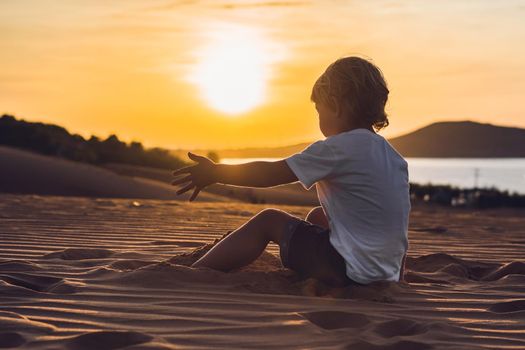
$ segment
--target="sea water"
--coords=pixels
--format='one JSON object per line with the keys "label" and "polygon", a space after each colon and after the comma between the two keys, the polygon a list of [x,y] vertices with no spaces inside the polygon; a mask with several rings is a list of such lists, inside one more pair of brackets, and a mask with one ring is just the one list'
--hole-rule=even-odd
{"label": "sea water", "polygon": [[[450,185],[462,188],[471,188],[475,187],[482,188],[496,188],[500,190],[525,194],[525,158],[406,158],[409,166],[409,175],[411,183],[441,185]],[[282,158],[223,158],[220,163],[231,164],[236,164],[253,161],[275,161]]]}

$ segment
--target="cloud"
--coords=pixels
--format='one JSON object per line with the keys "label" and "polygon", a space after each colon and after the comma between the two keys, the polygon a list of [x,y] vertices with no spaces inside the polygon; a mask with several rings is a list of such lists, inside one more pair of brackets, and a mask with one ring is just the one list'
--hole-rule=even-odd
{"label": "cloud", "polygon": [[171,1],[155,5],[151,5],[140,10],[145,11],[150,11],[154,12],[161,11],[168,11],[190,5],[194,5],[198,4],[204,7],[226,9],[243,9],[248,8],[271,7],[287,7],[302,6],[310,4],[310,2],[304,1],[253,1],[231,2],[220,3],[214,2],[209,3],[193,0],[180,0],[178,1]]}
{"label": "cloud", "polygon": [[161,11],[172,10],[180,7],[197,4],[200,1],[192,0],[180,0],[178,1],[170,1],[162,4],[154,5],[149,6],[142,9],[142,11],[153,11],[151,12]]}
{"label": "cloud", "polygon": [[221,4],[215,7],[229,9],[244,8],[267,7],[282,7],[301,6],[308,5],[310,2],[300,1],[262,1],[258,2],[249,2],[231,3],[227,3]]}

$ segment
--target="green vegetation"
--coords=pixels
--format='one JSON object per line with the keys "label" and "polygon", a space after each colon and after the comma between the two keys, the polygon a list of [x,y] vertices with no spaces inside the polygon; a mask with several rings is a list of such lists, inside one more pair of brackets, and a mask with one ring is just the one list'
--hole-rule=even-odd
{"label": "green vegetation", "polygon": [[119,140],[116,135],[112,135],[104,140],[92,135],[88,140],[77,134],[71,134],[64,128],[56,125],[30,122],[19,120],[10,115],[3,115],[0,119],[0,145],[15,147],[32,151],[37,153],[65,158],[70,160],[95,164],[118,163],[165,169],[175,169],[187,164],[182,160],[170,154],[168,150],[159,148],[145,149],[140,142],[132,142],[128,144]]}
{"label": "green vegetation", "polygon": [[483,209],[490,208],[504,207],[525,208],[525,195],[521,195],[516,193],[510,193],[507,191],[501,191],[494,188],[473,188],[463,189],[451,186],[443,185],[421,185],[412,183],[410,186],[411,202],[416,202],[433,203],[446,206],[463,207]]}
{"label": "green vegetation", "polygon": [[206,156],[213,161],[213,162],[218,163],[220,162],[220,158],[218,154],[214,151],[209,151]]}

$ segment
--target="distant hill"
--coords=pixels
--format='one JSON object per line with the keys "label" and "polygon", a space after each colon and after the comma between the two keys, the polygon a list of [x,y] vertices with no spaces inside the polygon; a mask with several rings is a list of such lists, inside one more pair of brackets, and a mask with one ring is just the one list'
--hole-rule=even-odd
{"label": "distant hill", "polygon": [[[218,151],[212,150],[221,158],[273,158],[284,157],[299,152],[309,145],[309,143],[302,143],[288,146],[261,148],[251,148],[229,149],[218,150]],[[207,149],[199,149],[185,150],[179,149],[177,150],[173,150],[171,153],[178,157],[184,158],[189,150],[194,153],[204,155],[211,151]]]}
{"label": "distant hill", "polygon": [[525,157],[525,129],[508,127],[504,127],[467,121],[459,122],[440,122],[432,124],[405,135],[388,140],[403,156],[410,157],[455,157],[459,158],[496,157]]}
{"label": "distant hill", "polygon": [[[0,119],[0,145],[20,148],[47,155],[57,156],[71,160],[95,164],[119,163],[165,169],[174,169],[185,165],[187,150],[179,150],[169,151],[159,148],[146,149],[138,142],[124,143],[114,134],[103,140],[93,136],[87,140],[79,135],[71,134],[65,129],[57,125],[29,122],[17,119],[9,115],[2,115]],[[457,158],[478,157],[482,158],[493,157],[525,157],[525,129],[499,126],[468,121],[458,122],[438,122],[401,136],[388,140],[404,157],[432,157]],[[310,143],[301,143],[282,147],[215,150],[220,158],[270,158],[285,157],[304,150]],[[209,155],[210,150],[191,150],[198,154]]]}
{"label": "distant hill", "polygon": [[[404,157],[479,158],[502,157],[525,157],[525,129],[520,128],[504,127],[468,121],[461,121],[457,122],[442,122],[434,123],[410,133],[388,140]],[[300,151],[309,145],[308,142],[289,146],[270,148],[255,148],[220,150],[216,151],[220,158],[261,158],[286,157]],[[208,150],[193,150],[198,153],[204,154]],[[185,151],[174,151],[182,155]]]}
{"label": "distant hill", "polygon": [[119,140],[116,135],[111,135],[104,141],[94,136],[86,140],[81,135],[71,134],[63,127],[56,125],[19,120],[10,115],[2,115],[0,119],[0,145],[19,148],[46,155],[55,156],[66,159],[93,164],[120,163],[166,169],[175,169],[187,164],[182,160],[176,157],[167,150],[159,148],[145,149],[140,142],[132,142],[128,144]]}

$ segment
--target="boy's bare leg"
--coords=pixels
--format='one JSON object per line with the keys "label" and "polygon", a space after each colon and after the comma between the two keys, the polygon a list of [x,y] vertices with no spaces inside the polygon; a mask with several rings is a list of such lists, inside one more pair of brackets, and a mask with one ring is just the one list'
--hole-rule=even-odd
{"label": "boy's bare leg", "polygon": [[200,259],[193,264],[192,267],[206,267],[223,271],[227,271],[247,265],[257,259],[270,241],[279,244],[290,223],[299,219],[283,211],[275,209],[265,209],[257,214],[244,224],[220,241]]}

